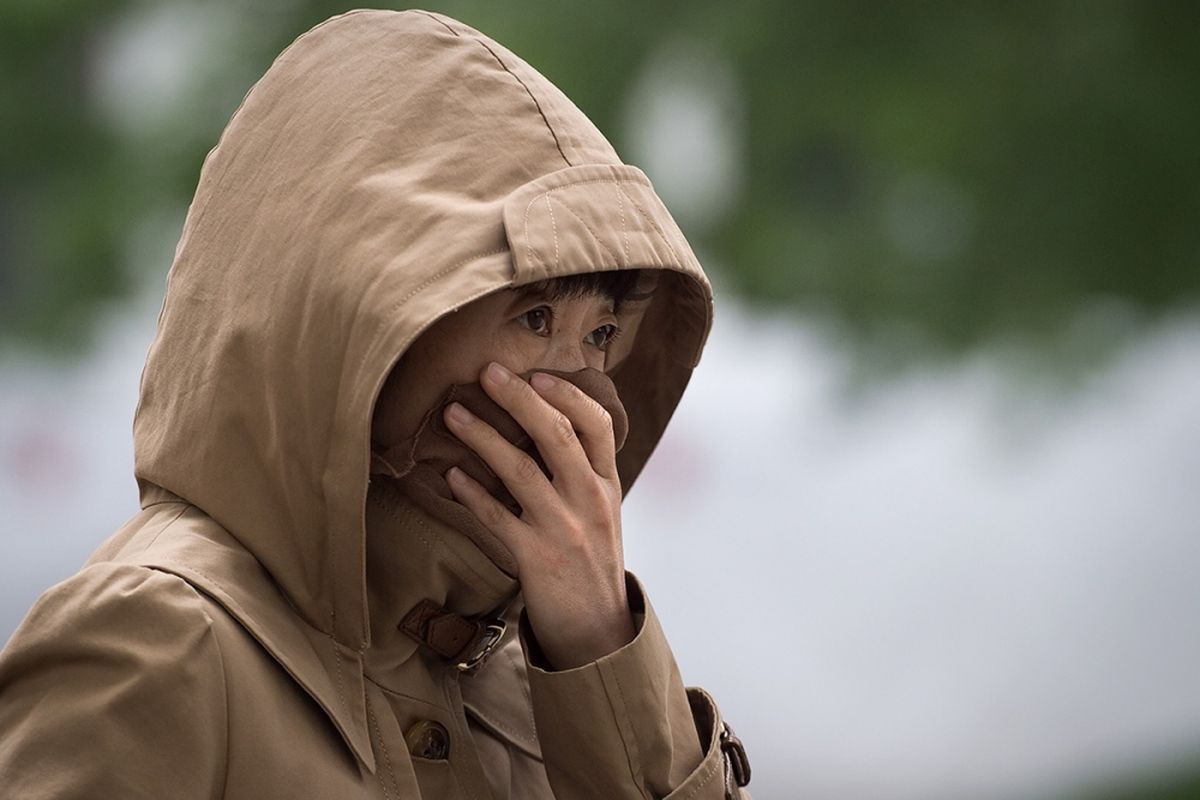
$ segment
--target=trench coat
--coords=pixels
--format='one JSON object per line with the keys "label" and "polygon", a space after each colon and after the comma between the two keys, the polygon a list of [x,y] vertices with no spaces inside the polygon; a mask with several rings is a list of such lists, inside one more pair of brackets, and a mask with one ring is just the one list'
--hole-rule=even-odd
{"label": "trench coat", "polygon": [[440,488],[424,499],[370,473],[370,419],[381,385],[404,350],[438,318],[489,292],[582,271],[636,269],[654,272],[657,286],[628,312],[623,337],[604,363],[629,416],[629,434],[617,457],[622,487],[627,493],[665,428],[698,360],[712,321],[712,289],[690,248],[644,174],[621,161],[603,136],[556,87],[502,46],[457,21],[432,13],[359,10],[331,18],[294,41],[247,94],[203,166],[170,272],[156,337],[144,368],[134,425],[135,467],[141,509],[71,578],[44,593],[0,655],[0,795],[16,798],[318,798],[533,799],[669,798],[691,800],[746,797],[746,754],[706,692],[686,687],[643,586],[627,576],[636,637],[617,651],[575,669],[553,671],[541,658],[523,616],[518,581],[503,545],[431,508],[451,495]]}

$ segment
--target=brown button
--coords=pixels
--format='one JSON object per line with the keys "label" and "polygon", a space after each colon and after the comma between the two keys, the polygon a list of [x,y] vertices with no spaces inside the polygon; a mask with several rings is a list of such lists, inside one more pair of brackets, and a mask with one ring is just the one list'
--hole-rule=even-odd
{"label": "brown button", "polygon": [[448,758],[450,749],[450,740],[449,735],[445,727],[435,721],[423,720],[412,725],[405,733],[404,737],[410,753],[414,756],[430,760],[444,760]]}

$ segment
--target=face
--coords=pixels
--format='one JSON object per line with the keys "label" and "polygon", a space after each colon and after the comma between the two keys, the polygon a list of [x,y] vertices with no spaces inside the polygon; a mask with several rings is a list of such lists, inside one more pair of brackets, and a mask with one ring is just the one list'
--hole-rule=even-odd
{"label": "face", "polygon": [[393,444],[413,434],[429,410],[453,384],[475,383],[486,365],[495,360],[519,375],[540,368],[574,371],[587,367],[604,370],[606,350],[619,331],[612,299],[598,295],[553,299],[517,288],[492,293],[442,317],[416,340],[396,365],[380,393],[373,422],[372,438],[382,444]]}

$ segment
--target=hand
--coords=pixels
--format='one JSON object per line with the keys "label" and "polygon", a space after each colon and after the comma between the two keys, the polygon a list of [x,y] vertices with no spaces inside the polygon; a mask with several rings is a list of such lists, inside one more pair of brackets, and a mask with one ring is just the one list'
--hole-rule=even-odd
{"label": "hand", "polygon": [[529,383],[495,362],[483,371],[480,381],[485,391],[529,433],[553,477],[551,481],[534,460],[456,402],[448,407],[444,418],[449,429],[488,464],[522,507],[521,517],[515,516],[477,482],[455,467],[445,475],[456,500],[473,512],[515,555],[529,622],[547,659],[557,670],[583,665],[610,653],[631,641],[635,632],[625,587],[620,510],[622,493],[616,464],[612,422],[604,407],[573,385],[546,373],[536,373]]}

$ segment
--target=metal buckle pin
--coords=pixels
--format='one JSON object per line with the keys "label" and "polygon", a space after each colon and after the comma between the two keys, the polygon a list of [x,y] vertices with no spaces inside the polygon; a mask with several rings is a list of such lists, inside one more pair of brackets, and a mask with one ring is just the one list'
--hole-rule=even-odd
{"label": "metal buckle pin", "polygon": [[487,625],[475,652],[455,665],[460,672],[470,672],[477,668],[491,655],[501,640],[506,630],[506,623],[501,620],[496,620]]}

